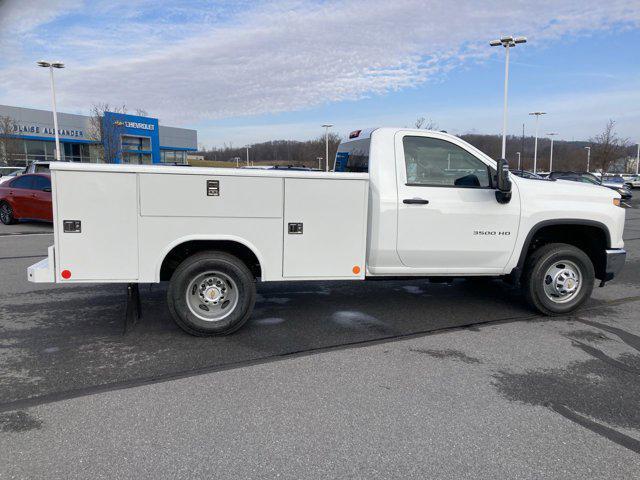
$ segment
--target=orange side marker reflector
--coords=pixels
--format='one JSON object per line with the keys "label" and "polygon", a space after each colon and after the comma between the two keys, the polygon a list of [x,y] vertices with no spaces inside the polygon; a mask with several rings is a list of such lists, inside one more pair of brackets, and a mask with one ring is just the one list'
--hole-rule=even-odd
{"label": "orange side marker reflector", "polygon": [[357,265],[353,267],[352,272],[357,275],[359,274],[361,270],[359,266],[358,267]]}
{"label": "orange side marker reflector", "polygon": [[61,275],[63,279],[67,279],[71,278],[71,272],[68,270],[63,270],[61,273]]}

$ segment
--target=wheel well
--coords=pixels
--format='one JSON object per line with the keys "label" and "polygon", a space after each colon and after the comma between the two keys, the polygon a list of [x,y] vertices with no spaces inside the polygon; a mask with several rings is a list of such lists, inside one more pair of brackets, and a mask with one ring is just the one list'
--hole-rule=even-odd
{"label": "wheel well", "polygon": [[212,250],[225,252],[235,256],[244,262],[256,278],[262,277],[261,266],[257,257],[253,251],[247,246],[235,241],[217,240],[196,240],[182,243],[174,247],[165,257],[162,263],[160,271],[160,281],[169,281],[179,264],[188,257],[196,253],[204,251]]}
{"label": "wheel well", "polygon": [[603,279],[605,275],[606,263],[606,250],[609,244],[609,238],[604,227],[594,225],[576,224],[553,224],[543,226],[536,230],[530,239],[525,244],[519,263],[519,269],[521,270],[527,257],[536,250],[542,246],[551,243],[564,243],[572,245],[584,251],[589,257],[593,263],[596,278]]}

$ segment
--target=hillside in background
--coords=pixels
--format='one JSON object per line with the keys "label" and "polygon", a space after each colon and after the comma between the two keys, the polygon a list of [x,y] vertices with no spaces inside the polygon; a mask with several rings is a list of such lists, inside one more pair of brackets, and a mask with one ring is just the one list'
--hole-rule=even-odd
{"label": "hillside in background", "polygon": [[[254,144],[250,146],[249,159],[253,165],[293,165],[324,169],[325,143],[324,136],[313,140],[304,141],[279,140]],[[553,152],[553,170],[586,170],[587,160],[586,146],[594,146],[590,141],[561,141],[555,140]],[[534,145],[535,139],[530,136],[524,137],[508,136],[507,141],[507,157],[511,169],[518,168],[517,152],[521,152],[521,169],[533,170]],[[227,166],[246,165],[246,148],[228,147],[199,151],[198,155],[203,155],[208,164],[215,161],[215,166]],[[460,137],[496,160],[501,153],[501,139],[499,135],[465,134]],[[635,170],[635,161],[636,147],[632,145],[621,149],[608,171],[619,172]],[[551,141],[547,138],[538,138],[537,171],[548,171]],[[341,138],[336,134],[330,134],[329,139],[329,148],[330,168]],[[599,168],[599,159],[594,147],[591,158],[591,171]]]}

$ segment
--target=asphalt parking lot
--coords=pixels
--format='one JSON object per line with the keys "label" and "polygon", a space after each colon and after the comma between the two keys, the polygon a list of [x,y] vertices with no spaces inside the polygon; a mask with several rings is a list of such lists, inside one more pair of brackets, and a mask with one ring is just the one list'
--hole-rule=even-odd
{"label": "asphalt parking lot", "polygon": [[141,287],[143,319],[123,336],[124,287],[115,285],[58,286],[28,284],[24,269],[42,257],[53,240],[45,224],[3,227],[0,236],[0,478],[141,478],[210,476],[256,478],[261,476],[387,478],[391,476],[451,478],[637,478],[640,473],[640,211],[636,200],[628,210],[625,237],[628,259],[623,273],[604,288],[595,290],[591,301],[575,315],[551,319],[538,316],[524,305],[519,292],[498,281],[433,284],[423,281],[260,284],[255,314],[246,327],[229,338],[195,338],[185,334],[172,323],[164,302],[165,286]]}

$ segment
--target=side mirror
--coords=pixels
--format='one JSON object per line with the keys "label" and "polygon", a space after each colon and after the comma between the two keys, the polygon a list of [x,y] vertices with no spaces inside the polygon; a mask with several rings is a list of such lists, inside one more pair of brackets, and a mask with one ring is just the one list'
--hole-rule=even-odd
{"label": "side mirror", "polygon": [[497,201],[502,204],[506,204],[511,200],[511,196],[512,184],[509,178],[509,167],[507,162],[504,158],[497,161],[497,189],[495,193]]}

